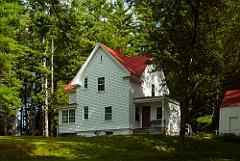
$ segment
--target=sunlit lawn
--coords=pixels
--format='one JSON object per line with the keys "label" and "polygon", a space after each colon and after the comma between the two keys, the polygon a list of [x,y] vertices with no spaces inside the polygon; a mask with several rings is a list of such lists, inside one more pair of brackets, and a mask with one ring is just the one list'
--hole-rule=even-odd
{"label": "sunlit lawn", "polygon": [[153,161],[157,160],[196,161],[215,161],[222,160],[235,161],[240,160],[240,145],[233,143],[224,143],[210,139],[186,138],[185,151],[183,154],[178,153],[173,149],[177,141],[177,137],[164,136],[158,135],[132,135],[130,136],[102,136],[89,138],[83,137],[77,137],[65,138],[67,137],[57,138],[31,137],[0,137],[0,161],[7,160],[7,161],[16,160],[39,160],[60,161],[67,160],[72,161],[76,160],[103,161],[119,161],[123,160],[128,161],[135,161],[142,160]]}

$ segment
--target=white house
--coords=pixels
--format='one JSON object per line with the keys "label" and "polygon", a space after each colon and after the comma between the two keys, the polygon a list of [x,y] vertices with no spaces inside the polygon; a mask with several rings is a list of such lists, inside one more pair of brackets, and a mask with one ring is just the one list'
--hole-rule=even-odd
{"label": "white house", "polygon": [[164,75],[162,71],[154,71],[153,65],[147,65],[146,61],[151,59],[141,55],[137,56],[126,57],[121,54],[121,48],[114,50],[101,43],[98,43],[80,70],[72,81],[65,87],[65,91],[69,93],[69,104],[61,106],[58,110],[59,118],[59,125],[58,127],[59,135],[75,135],[86,136],[107,135],[111,134],[115,135],[128,134],[132,134],[134,130],[143,128],[148,129],[150,133],[159,132],[163,133],[163,127],[169,133],[176,133],[179,131],[180,117],[180,111],[179,104],[175,101],[167,97],[169,91],[164,84]]}
{"label": "white house", "polygon": [[238,135],[240,135],[240,90],[228,90],[225,95],[220,107],[219,127],[219,133],[234,133]]}

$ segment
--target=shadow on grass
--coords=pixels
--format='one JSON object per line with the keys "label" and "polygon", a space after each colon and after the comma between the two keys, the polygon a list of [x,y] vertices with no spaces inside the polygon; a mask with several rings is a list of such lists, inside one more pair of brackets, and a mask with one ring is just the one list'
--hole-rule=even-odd
{"label": "shadow on grass", "polygon": [[113,161],[144,160],[153,161],[162,160],[193,161],[210,161],[227,160],[231,161],[240,160],[239,151],[240,145],[224,143],[208,139],[186,138],[185,152],[181,154],[176,152],[174,148],[177,142],[177,137],[157,135],[133,135],[129,136],[106,136],[87,138],[83,137],[61,138],[28,137],[0,137],[0,160],[43,160],[59,161],[66,160],[73,161],[77,160],[102,161],[115,160]]}
{"label": "shadow on grass", "polygon": [[37,153],[37,148],[42,145],[35,145],[31,142],[38,141],[38,137],[37,137],[33,139],[29,137],[0,137],[0,160],[3,161],[8,161],[27,160],[49,160],[53,161],[58,160],[65,160],[68,158],[66,157],[61,157],[52,155]]}

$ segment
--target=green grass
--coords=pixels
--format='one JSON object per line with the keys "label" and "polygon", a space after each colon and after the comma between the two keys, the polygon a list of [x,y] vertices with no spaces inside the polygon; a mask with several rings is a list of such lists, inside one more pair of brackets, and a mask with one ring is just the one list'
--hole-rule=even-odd
{"label": "green grass", "polygon": [[185,152],[181,154],[175,151],[174,148],[177,142],[177,137],[156,135],[133,135],[129,136],[102,136],[89,138],[83,137],[73,137],[69,138],[65,137],[59,138],[29,137],[0,137],[0,161],[8,160],[6,161],[24,160],[63,161],[77,161],[81,160],[94,161],[141,161],[145,160],[150,161],[157,161],[162,160],[171,161],[217,161],[221,160],[234,161],[240,160],[239,149],[240,149],[240,145],[235,143],[226,143],[210,139],[192,138],[186,138],[185,143]]}

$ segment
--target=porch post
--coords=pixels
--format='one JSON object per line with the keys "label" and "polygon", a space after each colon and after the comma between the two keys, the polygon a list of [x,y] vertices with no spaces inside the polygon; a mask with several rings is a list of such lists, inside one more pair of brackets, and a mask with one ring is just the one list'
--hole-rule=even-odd
{"label": "porch post", "polygon": [[162,124],[161,122],[162,128],[162,134],[165,135],[165,128],[164,115],[165,110],[164,105],[164,98],[161,102],[162,112],[162,121],[161,119]]}

